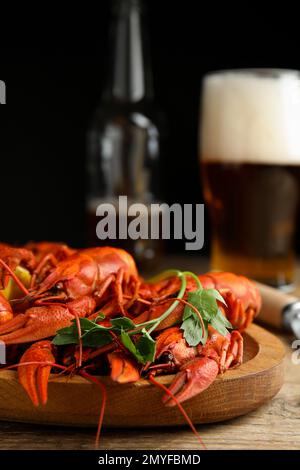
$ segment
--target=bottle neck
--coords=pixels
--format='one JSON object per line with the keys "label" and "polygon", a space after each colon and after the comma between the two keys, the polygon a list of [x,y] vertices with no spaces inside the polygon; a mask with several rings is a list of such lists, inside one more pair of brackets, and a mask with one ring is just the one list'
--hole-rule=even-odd
{"label": "bottle neck", "polygon": [[147,40],[143,15],[141,9],[142,6],[140,0],[115,0],[114,5],[114,14],[111,32],[110,65],[110,70],[105,95],[107,99],[128,104],[151,99],[153,95],[151,71],[147,50]]}

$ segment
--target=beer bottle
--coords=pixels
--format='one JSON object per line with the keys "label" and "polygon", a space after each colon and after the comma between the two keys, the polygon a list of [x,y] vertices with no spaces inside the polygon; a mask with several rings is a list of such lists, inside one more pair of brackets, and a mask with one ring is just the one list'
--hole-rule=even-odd
{"label": "beer bottle", "polygon": [[129,205],[136,202],[145,204],[148,208],[151,203],[159,200],[159,169],[158,165],[161,144],[159,127],[157,122],[161,120],[161,114],[154,104],[152,78],[147,41],[144,4],[139,0],[115,0],[112,4],[111,39],[109,58],[110,60],[107,79],[101,102],[96,111],[88,133],[87,183],[87,197],[86,202],[88,233],[88,245],[111,244],[125,248],[132,253],[140,266],[148,269],[159,257],[162,242],[148,239],[144,240],[119,240],[118,233],[115,239],[99,240],[96,234],[96,226],[99,218],[96,214],[96,208],[103,202],[114,203],[118,213],[118,196],[127,196]]}

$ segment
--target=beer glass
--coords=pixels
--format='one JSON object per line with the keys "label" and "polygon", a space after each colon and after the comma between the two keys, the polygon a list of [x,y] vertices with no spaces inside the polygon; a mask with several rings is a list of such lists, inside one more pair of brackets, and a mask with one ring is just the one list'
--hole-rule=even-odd
{"label": "beer glass", "polygon": [[287,288],[293,283],[295,254],[294,249],[294,240],[300,191],[300,73],[292,70],[264,69],[244,69],[211,73],[206,76],[203,83],[200,136],[201,167],[204,195],[211,221],[212,239],[211,268],[239,273],[274,286]]}

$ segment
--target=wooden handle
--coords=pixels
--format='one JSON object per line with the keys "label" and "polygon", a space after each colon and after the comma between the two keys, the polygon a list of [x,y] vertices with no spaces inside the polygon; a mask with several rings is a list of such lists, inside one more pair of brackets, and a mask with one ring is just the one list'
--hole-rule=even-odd
{"label": "wooden handle", "polygon": [[286,294],[279,290],[260,283],[256,283],[262,297],[262,308],[260,313],[258,317],[258,321],[272,326],[278,328],[282,328],[283,324],[283,311],[286,306],[294,302],[299,301],[299,298]]}

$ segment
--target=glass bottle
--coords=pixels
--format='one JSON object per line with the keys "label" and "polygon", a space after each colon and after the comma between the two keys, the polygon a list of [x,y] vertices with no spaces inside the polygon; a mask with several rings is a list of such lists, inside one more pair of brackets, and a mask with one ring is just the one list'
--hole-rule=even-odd
{"label": "glass bottle", "polygon": [[154,265],[161,253],[161,242],[157,240],[143,240],[119,239],[118,232],[115,239],[99,240],[96,234],[96,226],[99,219],[96,215],[96,208],[103,202],[113,203],[118,214],[118,197],[126,195],[128,199],[128,205],[135,203],[143,203],[148,207],[159,200],[159,176],[160,134],[157,123],[160,115],[154,103],[152,78],[145,23],[145,14],[142,2],[138,0],[114,0],[113,5],[111,28],[111,48],[109,56],[110,60],[107,81],[101,102],[96,111],[88,133],[87,184],[86,208],[87,212],[87,240],[89,245],[110,245],[121,246],[132,253],[140,266],[146,270]]}

